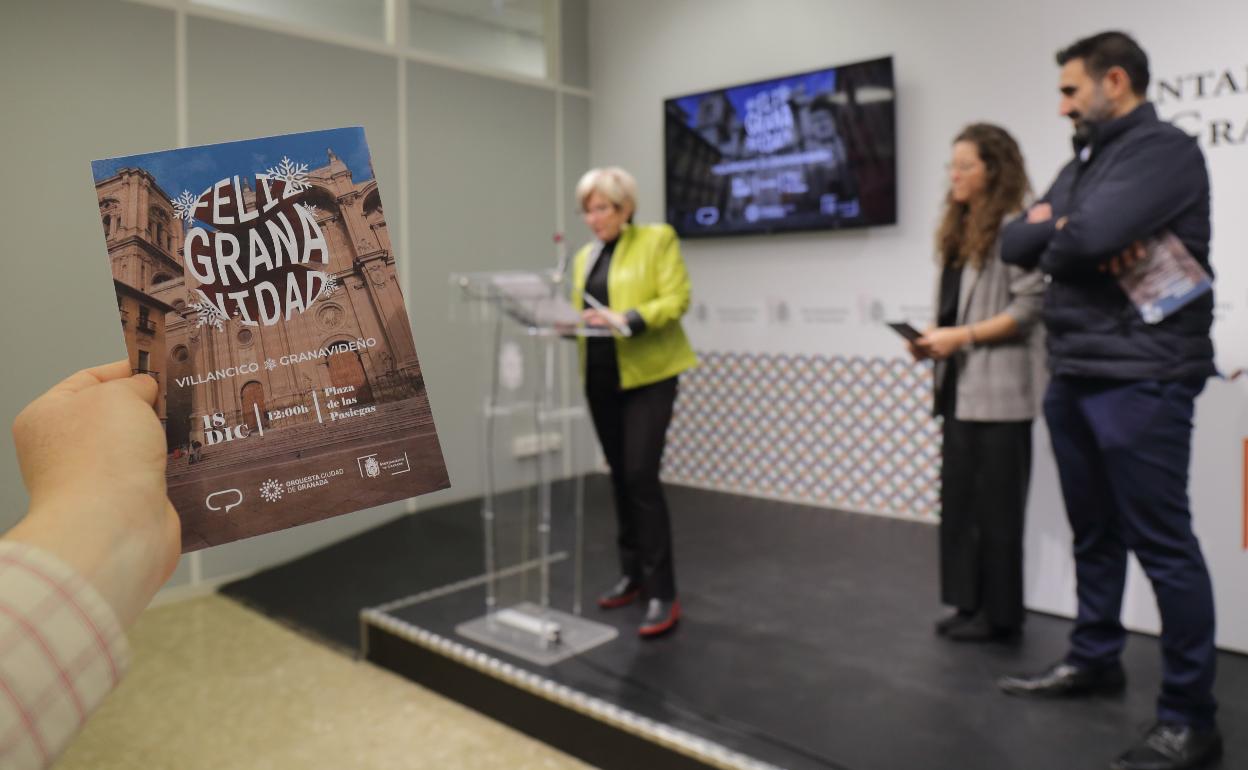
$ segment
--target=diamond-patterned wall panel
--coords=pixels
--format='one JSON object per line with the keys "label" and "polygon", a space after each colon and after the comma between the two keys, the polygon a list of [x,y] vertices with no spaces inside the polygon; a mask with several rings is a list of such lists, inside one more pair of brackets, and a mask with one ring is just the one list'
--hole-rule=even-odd
{"label": "diamond-patterned wall panel", "polygon": [[699,354],[701,366],[681,376],[680,391],[664,455],[663,476],[669,481],[846,509],[932,519],[939,514],[940,427],[931,415],[931,370],[906,359],[712,352]]}

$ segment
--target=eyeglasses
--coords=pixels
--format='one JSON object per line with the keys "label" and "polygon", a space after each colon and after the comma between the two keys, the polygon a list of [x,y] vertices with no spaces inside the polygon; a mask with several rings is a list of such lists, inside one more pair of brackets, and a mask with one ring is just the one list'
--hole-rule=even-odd
{"label": "eyeglasses", "polygon": [[946,163],[945,168],[946,172],[952,171],[956,171],[963,174],[971,173],[978,169],[983,168],[984,164],[981,162],[966,162],[962,163]]}

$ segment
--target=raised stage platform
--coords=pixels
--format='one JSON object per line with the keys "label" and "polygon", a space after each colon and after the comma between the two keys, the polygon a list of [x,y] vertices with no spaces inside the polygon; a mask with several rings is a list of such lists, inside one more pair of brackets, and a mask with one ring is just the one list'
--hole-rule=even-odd
{"label": "raised stage platform", "polygon": [[[478,645],[454,632],[457,625],[480,615],[484,605],[479,509],[476,503],[457,504],[405,517],[318,552],[227,586],[222,592],[339,647],[344,647],[601,768],[787,768],[791,770],[942,770],[1101,770],[1151,722],[1160,666],[1156,639],[1134,635],[1127,648],[1128,692],[1120,698],[1070,702],[1039,702],[1006,697],[992,685],[995,675],[1043,667],[1063,652],[1069,621],[1032,613],[1021,645],[965,646],[934,637],[931,624],[943,611],[936,599],[936,528],[926,524],[754,499],[671,486],[677,572],[685,618],[672,635],[651,642],[636,638],[640,607],[603,612],[586,602],[585,616],[618,628],[616,640],[546,668]],[[1219,660],[1220,721],[1227,740],[1224,769],[1248,764],[1248,657],[1224,653]],[[607,478],[591,475],[586,488],[585,571],[589,597],[617,576]],[[557,608],[567,608],[571,544],[557,538],[551,564]]]}

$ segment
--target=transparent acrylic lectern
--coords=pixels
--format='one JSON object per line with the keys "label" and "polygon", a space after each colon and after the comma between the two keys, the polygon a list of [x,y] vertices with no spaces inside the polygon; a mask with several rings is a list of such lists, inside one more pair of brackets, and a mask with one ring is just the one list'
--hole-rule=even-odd
{"label": "transparent acrylic lectern", "polygon": [[482,509],[485,591],[484,615],[457,625],[459,635],[541,665],[550,665],[614,639],[617,633],[613,627],[581,618],[583,561],[583,476],[597,454],[596,441],[582,400],[574,338],[603,335],[611,332],[582,325],[557,271],[509,271],[453,274],[450,280],[457,307],[481,330],[481,354],[490,360],[482,369],[481,467],[484,478]]}

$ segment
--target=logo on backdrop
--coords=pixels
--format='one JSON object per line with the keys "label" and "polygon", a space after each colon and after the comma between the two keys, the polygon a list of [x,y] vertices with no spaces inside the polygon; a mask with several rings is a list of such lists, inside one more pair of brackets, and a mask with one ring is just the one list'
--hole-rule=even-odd
{"label": "logo on backdrop", "polygon": [[1248,147],[1248,65],[1158,77],[1153,88],[1153,99],[1163,117],[1199,140],[1204,148],[1237,147]]}

